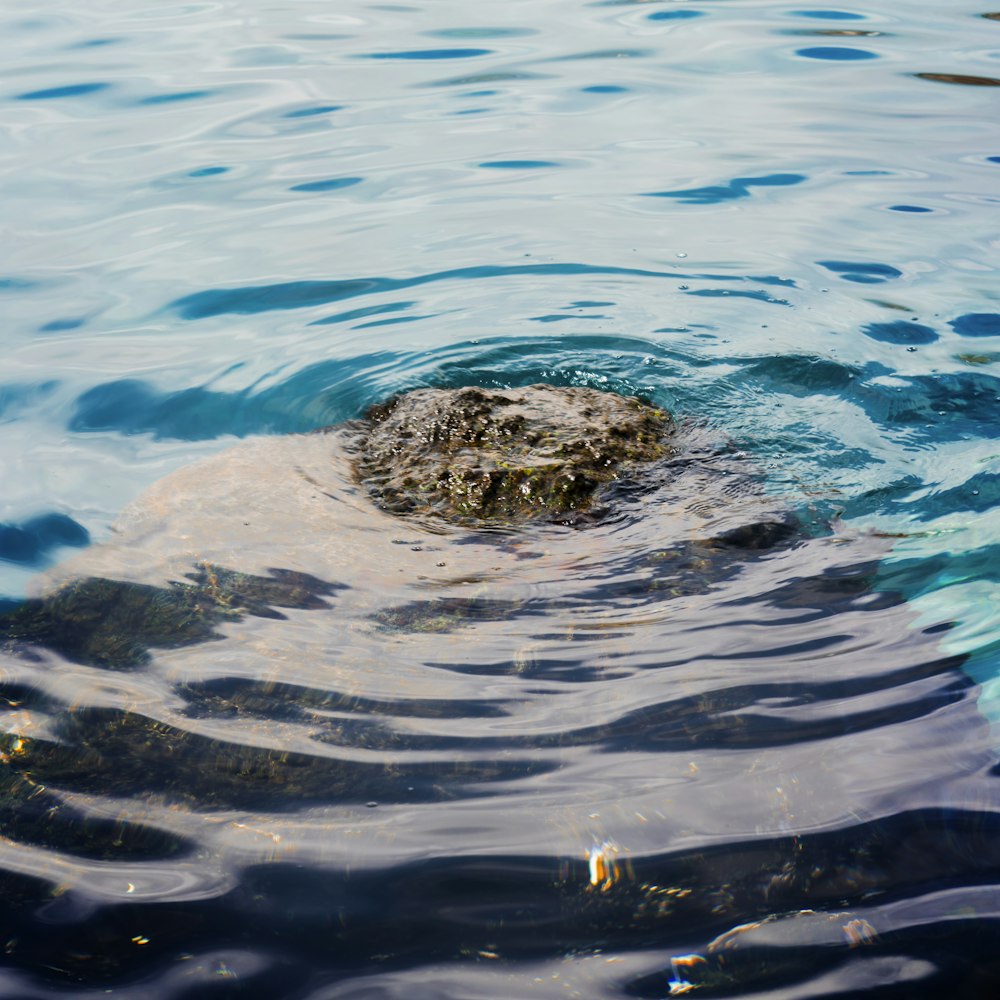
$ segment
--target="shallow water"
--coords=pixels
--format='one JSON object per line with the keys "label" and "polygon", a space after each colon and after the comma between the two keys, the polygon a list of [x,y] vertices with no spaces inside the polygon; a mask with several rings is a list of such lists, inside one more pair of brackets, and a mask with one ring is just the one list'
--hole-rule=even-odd
{"label": "shallow water", "polygon": [[[7,196],[0,282],[5,362],[0,377],[0,596],[9,612],[0,657],[4,753],[0,872],[5,897],[0,992],[12,996],[514,997],[731,996],[995,996],[1000,982],[997,791],[1000,703],[997,225],[1000,14],[964,1],[834,6],[731,0],[527,4],[89,3],[84,10],[45,0],[1,12],[0,167]],[[311,436],[395,392],[426,385],[524,385],[544,381],[642,395],[676,413],[699,454],[670,489],[601,526],[472,533],[392,519],[352,487],[337,433]],[[761,486],[731,502],[718,462]],[[61,603],[18,603],[68,579]],[[795,518],[792,534],[752,529]]]}

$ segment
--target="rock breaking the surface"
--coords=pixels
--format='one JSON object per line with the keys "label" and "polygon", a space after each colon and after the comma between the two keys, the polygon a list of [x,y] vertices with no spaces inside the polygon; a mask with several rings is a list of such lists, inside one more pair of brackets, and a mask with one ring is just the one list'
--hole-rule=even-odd
{"label": "rock breaking the surface", "polygon": [[474,387],[455,389],[418,389],[371,408],[359,425],[355,474],[377,504],[392,513],[431,515],[459,525],[486,522],[515,524],[535,520],[560,520],[592,509],[604,487],[619,479],[641,478],[643,468],[671,455],[675,424],[667,412],[640,399],[587,388],[539,384],[517,389],[492,390]]}

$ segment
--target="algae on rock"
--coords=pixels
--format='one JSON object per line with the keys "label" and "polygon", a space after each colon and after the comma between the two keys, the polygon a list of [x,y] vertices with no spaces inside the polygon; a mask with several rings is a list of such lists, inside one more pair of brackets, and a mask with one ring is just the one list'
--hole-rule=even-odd
{"label": "algae on rock", "polygon": [[418,389],[371,408],[361,426],[354,471],[378,504],[395,513],[433,514],[453,523],[502,522],[514,524],[532,520],[556,519],[592,508],[602,487],[672,453],[669,439],[675,427],[668,413],[639,399],[593,389],[539,384],[519,389]]}

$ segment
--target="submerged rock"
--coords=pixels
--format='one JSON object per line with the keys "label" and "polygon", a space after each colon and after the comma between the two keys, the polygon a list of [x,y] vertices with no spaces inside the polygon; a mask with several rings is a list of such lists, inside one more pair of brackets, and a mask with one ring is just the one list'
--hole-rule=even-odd
{"label": "submerged rock", "polygon": [[433,514],[455,524],[494,521],[510,523],[557,518],[593,507],[602,488],[616,479],[639,477],[642,469],[674,452],[670,440],[676,428],[670,414],[642,400],[587,388],[539,384],[519,389],[494,390],[475,388],[416,390],[371,408],[360,426],[355,472],[378,505],[394,513]]}
{"label": "submerged rock", "polygon": [[176,649],[223,638],[216,626],[228,621],[241,621],[245,616],[284,619],[278,608],[316,609],[329,607],[325,598],[342,588],[305,574],[274,570],[265,578],[203,563],[184,575],[183,581],[173,580],[161,587],[96,577],[85,577],[70,581],[42,599],[32,598],[0,618],[0,647],[27,642],[58,652],[73,662],[115,669],[136,667],[148,662],[150,649]]}
{"label": "submerged rock", "polygon": [[[0,881],[20,921],[11,961],[94,978],[94,955],[103,956],[101,985],[123,982],[128,963],[172,963],[205,947],[204,927],[214,922],[242,940],[285,943],[315,966],[405,969],[440,958],[435,981],[470,955],[502,958],[498,990],[547,966],[564,976],[567,954],[589,955],[630,996],[772,987],[852,959],[856,947],[892,963],[911,894],[932,883],[979,885],[998,863],[983,845],[994,831],[961,803],[983,801],[995,756],[956,658],[940,658],[935,629],[918,628],[898,597],[869,593],[887,538],[812,537],[765,485],[754,460],[712,429],[674,421],[639,399],[539,386],[524,390],[420,390],[325,433],[251,439],[160,479],[123,512],[108,540],[77,554],[39,580],[36,595],[0,620],[0,828],[6,855],[40,873],[34,882]],[[404,484],[407,468],[430,474],[422,492]],[[400,942],[386,967],[386,938]]]}
{"label": "submerged rock", "polygon": [[[314,434],[254,439],[161,479],[123,513],[110,540],[66,561],[40,579],[36,596],[0,619],[0,649],[24,655],[34,647],[52,651],[76,663],[126,670],[144,666],[153,650],[180,650],[234,635],[233,626],[251,619],[283,619],[277,608],[309,611],[329,608],[334,594],[338,620],[366,632],[435,636],[494,628],[514,635],[530,621],[545,619],[554,608],[605,606],[609,601],[645,605],[707,592],[736,573],[749,558],[789,545],[801,529],[786,505],[767,493],[751,460],[718,435],[687,423],[680,427],[668,413],[638,398],[590,389],[539,384],[519,389],[418,389],[371,408],[362,420]],[[589,525],[585,544],[575,527]],[[259,647],[249,658],[263,661]]]}
{"label": "submerged rock", "polygon": [[[418,389],[371,408],[361,420],[317,433],[252,440],[167,476],[121,514],[112,539],[65,562],[41,579],[37,595],[0,619],[0,650],[48,649],[76,663],[126,670],[143,666],[153,651],[186,648],[219,639],[244,619],[283,618],[278,609],[328,609],[335,593],[338,619],[384,633],[443,634],[494,626],[515,631],[514,621],[545,618],[551,607],[624,601],[643,605],[706,592],[735,573],[752,554],[780,549],[801,532],[787,505],[768,495],[750,459],[718,435],[687,423],[680,427],[666,411],[638,398],[586,388],[538,384],[517,389]],[[585,544],[574,528],[589,525]]]}

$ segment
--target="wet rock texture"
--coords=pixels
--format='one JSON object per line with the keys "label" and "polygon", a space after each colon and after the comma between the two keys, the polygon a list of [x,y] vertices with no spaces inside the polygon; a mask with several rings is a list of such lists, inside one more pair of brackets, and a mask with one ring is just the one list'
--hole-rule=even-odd
{"label": "wet rock texture", "polygon": [[639,399],[591,389],[540,384],[518,389],[493,390],[477,388],[415,390],[369,410],[359,427],[355,473],[381,507],[399,514],[430,514],[454,523],[505,522],[560,519],[593,508],[602,488],[616,480],[641,476],[642,467],[673,454],[670,439],[676,425],[668,413]]}

